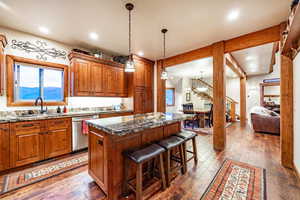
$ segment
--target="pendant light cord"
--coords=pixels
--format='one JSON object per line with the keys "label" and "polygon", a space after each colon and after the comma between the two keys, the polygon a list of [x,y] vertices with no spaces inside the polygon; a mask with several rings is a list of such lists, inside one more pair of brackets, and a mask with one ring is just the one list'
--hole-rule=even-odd
{"label": "pendant light cord", "polygon": [[131,10],[129,10],[129,55],[131,55]]}

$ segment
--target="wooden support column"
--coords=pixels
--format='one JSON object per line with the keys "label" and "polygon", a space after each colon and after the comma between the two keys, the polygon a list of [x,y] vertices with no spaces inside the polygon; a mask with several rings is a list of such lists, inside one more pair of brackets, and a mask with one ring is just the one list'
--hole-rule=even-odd
{"label": "wooden support column", "polygon": [[291,58],[283,55],[281,57],[281,73],[280,78],[281,76],[280,89],[281,94],[280,97],[280,115],[281,113],[280,120],[280,126],[281,148],[281,162],[284,167],[292,168],[294,167],[293,162],[293,62]]}
{"label": "wooden support column", "polygon": [[242,77],[244,78],[240,78],[240,122],[242,126],[246,125],[246,119],[247,121],[246,112],[246,77]]}
{"label": "wooden support column", "polygon": [[225,112],[226,107],[225,104],[226,100],[225,73],[225,66],[224,49],[224,45],[225,47],[224,41],[216,43],[215,42],[212,46],[213,62],[213,139],[214,149],[219,150],[224,150],[226,142],[226,138],[225,119],[226,121]]}
{"label": "wooden support column", "polygon": [[156,62],[157,68],[157,101],[157,112],[166,112],[166,100],[165,96],[166,84],[165,82],[167,81],[161,79],[161,72],[163,71],[162,66],[162,61],[160,60]]}
{"label": "wooden support column", "polygon": [[232,122],[236,122],[236,103],[235,102],[231,102],[230,107],[230,112],[231,120]]}

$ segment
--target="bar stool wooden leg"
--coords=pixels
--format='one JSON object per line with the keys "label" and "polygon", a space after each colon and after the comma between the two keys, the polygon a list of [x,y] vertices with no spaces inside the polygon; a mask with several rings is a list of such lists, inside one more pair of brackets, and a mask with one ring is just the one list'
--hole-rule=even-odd
{"label": "bar stool wooden leg", "polygon": [[170,174],[171,176],[170,170],[171,172],[171,165],[170,161],[171,163],[170,154],[170,150],[167,150],[166,154],[167,154],[166,170],[166,176],[167,174],[166,180],[168,188],[170,185],[170,180],[171,182],[170,178],[171,180]]}
{"label": "bar stool wooden leg", "polygon": [[185,166],[184,164],[185,170],[185,174],[187,171],[187,146],[185,141],[183,144],[184,159]]}
{"label": "bar stool wooden leg", "polygon": [[164,168],[163,155],[164,154],[160,154],[159,157],[159,164],[160,176],[162,180],[162,187],[164,191],[166,188],[166,181]]}
{"label": "bar stool wooden leg", "polygon": [[137,165],[137,171],[136,175],[137,173],[136,180],[136,200],[142,200],[142,164],[140,163],[138,164]]}
{"label": "bar stool wooden leg", "polygon": [[193,149],[194,159],[195,164],[199,163],[198,162],[197,147],[196,142],[196,138],[195,136],[192,140],[193,145]]}
{"label": "bar stool wooden leg", "polygon": [[184,157],[183,144],[182,144],[180,145],[179,146],[180,159],[180,163],[182,167],[181,166],[181,170],[182,174],[185,174],[185,165],[186,165]]}
{"label": "bar stool wooden leg", "polygon": [[124,175],[123,188],[123,196],[125,196],[129,195],[128,186],[127,184],[128,178],[129,162],[127,158],[125,156],[124,161],[124,173],[123,171]]}

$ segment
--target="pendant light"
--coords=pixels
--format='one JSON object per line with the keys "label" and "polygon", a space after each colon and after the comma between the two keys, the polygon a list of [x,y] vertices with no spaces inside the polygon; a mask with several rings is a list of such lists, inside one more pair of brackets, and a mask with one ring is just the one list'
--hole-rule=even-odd
{"label": "pendant light", "polygon": [[168,74],[166,70],[165,69],[164,64],[165,58],[166,46],[165,42],[166,38],[165,40],[165,35],[168,30],[166,29],[162,29],[161,31],[163,34],[163,55],[162,68],[163,70],[161,74],[161,79],[163,80],[167,80],[168,78]]}
{"label": "pendant light", "polygon": [[[204,86],[196,88],[199,92],[205,92],[209,89],[207,87]],[[203,73],[205,72],[201,71],[200,72],[200,76],[199,80],[203,81],[204,83],[203,77]]]}
{"label": "pendant light", "polygon": [[125,68],[125,72],[135,72],[135,68],[133,58],[131,51],[131,11],[133,10],[134,6],[132,3],[127,3],[125,6],[126,8],[129,12],[129,54],[127,62],[126,60]]}

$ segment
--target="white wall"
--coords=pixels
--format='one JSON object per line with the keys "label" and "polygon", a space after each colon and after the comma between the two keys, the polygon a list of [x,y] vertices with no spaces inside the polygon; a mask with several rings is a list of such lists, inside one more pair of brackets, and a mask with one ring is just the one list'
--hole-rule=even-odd
{"label": "white wall", "polygon": [[299,173],[300,171],[300,113],[299,115],[300,111],[300,55],[299,53],[293,63],[294,73],[293,71],[294,77],[294,160],[295,166],[297,169]]}
{"label": "white wall", "polygon": [[236,114],[239,114],[240,112],[240,78],[226,78],[226,96],[230,97],[231,98],[237,102],[239,103],[236,106]]}
{"label": "white wall", "polygon": [[[262,83],[264,79],[279,78],[280,78],[280,57],[278,53],[276,56],[276,64],[274,65],[274,69],[273,73],[267,75],[263,75],[248,77],[246,82],[247,86],[246,90],[247,98],[247,111],[248,115],[252,107],[256,106],[260,106],[260,83]],[[272,93],[278,93],[279,95],[280,88],[278,87],[273,89]],[[266,91],[270,93],[271,91]]]}
{"label": "white wall", "polygon": [[[33,53],[27,53],[24,51],[11,48],[12,40],[22,41],[27,42],[25,41],[29,41],[32,43],[36,43],[37,40],[46,42],[49,48],[53,47],[59,50],[67,51],[67,56],[74,47],[50,40],[49,40],[32,35],[1,27],[0,28],[0,33],[6,36],[8,41],[8,45],[5,49],[5,53],[8,54],[32,59],[36,59],[37,54]],[[98,107],[116,105],[124,102],[130,110],[132,108],[132,104],[126,104],[128,99],[117,98],[95,97],[69,97],[68,100],[68,107]],[[0,97],[0,111],[2,110],[7,111],[11,110],[30,109],[34,109],[30,107],[6,107],[6,91],[4,91],[4,95]],[[57,63],[69,65],[69,61],[68,58],[64,59],[60,58],[52,58],[48,56],[46,61]]]}

